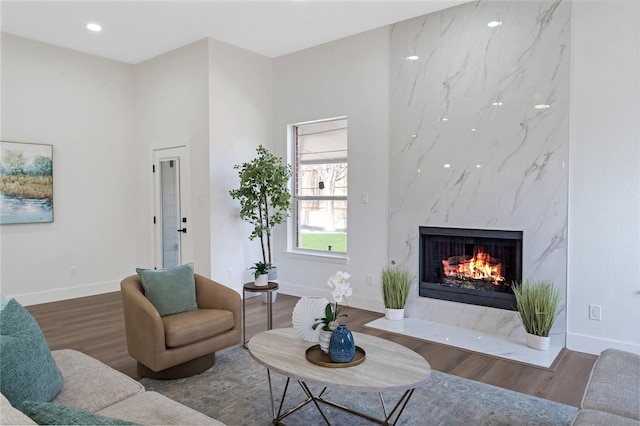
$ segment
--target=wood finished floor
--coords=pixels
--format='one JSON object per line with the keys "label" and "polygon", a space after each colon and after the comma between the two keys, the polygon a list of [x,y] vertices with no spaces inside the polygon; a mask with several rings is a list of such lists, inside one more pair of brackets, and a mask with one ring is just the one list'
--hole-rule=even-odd
{"label": "wood finished floor", "polygon": [[[596,356],[567,350],[556,364],[553,371],[524,365],[418,339],[388,333],[363,326],[369,322],[382,316],[382,314],[349,307],[340,307],[349,316],[343,321],[352,330],[388,339],[410,348],[423,356],[434,370],[578,407]],[[42,304],[27,307],[40,325],[51,349],[71,348],[83,352],[138,380],[135,360],[128,355],[125,337],[123,311],[119,292],[105,294]],[[266,328],[266,307],[260,296],[246,300],[246,317],[247,339]],[[291,316],[298,297],[279,294],[273,308],[273,328],[292,327]]]}

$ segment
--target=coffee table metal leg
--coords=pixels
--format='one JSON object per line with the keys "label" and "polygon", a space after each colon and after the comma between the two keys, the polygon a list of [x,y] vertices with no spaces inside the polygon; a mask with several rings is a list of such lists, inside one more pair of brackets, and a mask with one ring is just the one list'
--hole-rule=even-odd
{"label": "coffee table metal leg", "polygon": [[299,384],[308,398],[283,413],[283,408],[290,381],[289,376],[287,378],[277,413],[275,410],[275,400],[271,378],[270,370],[267,368],[268,381],[271,400],[272,423],[277,425],[282,424],[281,420],[311,402],[313,402],[319,412],[328,426],[332,425],[320,406],[319,402],[326,404],[382,425],[396,425],[400,417],[407,405],[415,390],[415,389],[406,390],[394,406],[392,410],[388,413],[382,393],[378,393],[381,402],[384,418],[377,418],[372,416],[323,398],[322,396],[327,389],[326,387],[315,397],[305,382],[298,380]]}
{"label": "coffee table metal leg", "polygon": [[267,329],[270,330],[272,329],[272,292],[266,292],[267,300]]}

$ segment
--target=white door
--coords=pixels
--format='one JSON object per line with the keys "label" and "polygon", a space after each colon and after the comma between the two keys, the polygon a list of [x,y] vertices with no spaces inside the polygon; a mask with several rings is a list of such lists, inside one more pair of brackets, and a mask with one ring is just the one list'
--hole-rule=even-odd
{"label": "white door", "polygon": [[193,229],[190,223],[189,198],[190,191],[188,147],[182,146],[170,148],[154,150],[154,190],[155,206],[154,223],[156,268],[170,268],[193,261],[192,241]]}

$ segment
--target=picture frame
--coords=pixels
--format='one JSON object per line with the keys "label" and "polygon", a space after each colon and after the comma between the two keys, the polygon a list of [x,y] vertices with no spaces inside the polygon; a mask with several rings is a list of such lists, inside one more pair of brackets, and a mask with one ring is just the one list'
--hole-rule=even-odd
{"label": "picture frame", "polygon": [[53,222],[53,145],[46,144],[0,141],[0,225],[11,224],[36,223],[44,223]]}

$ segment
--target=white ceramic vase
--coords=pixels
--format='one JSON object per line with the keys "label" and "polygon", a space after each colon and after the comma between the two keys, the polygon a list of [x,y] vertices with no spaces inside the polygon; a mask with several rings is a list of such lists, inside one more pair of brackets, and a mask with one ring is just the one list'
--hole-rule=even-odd
{"label": "white ceramic vase", "polygon": [[528,347],[538,350],[548,350],[550,346],[550,336],[545,337],[532,334],[526,333],[526,343]]}
{"label": "white ceramic vase", "polygon": [[318,326],[315,330],[311,327],[317,322],[316,318],[324,318],[325,308],[328,303],[327,298],[320,296],[303,296],[295,305],[292,316],[292,321],[293,327],[304,341],[316,343],[319,341],[319,337],[321,326]]}
{"label": "white ceramic vase", "polygon": [[386,319],[395,321],[404,319],[404,308],[400,309],[397,309],[385,308],[385,315]]}
{"label": "white ceramic vase", "polygon": [[268,284],[268,274],[261,274],[256,277],[254,281],[254,282],[256,286],[267,286]]}
{"label": "white ceramic vase", "polygon": [[329,354],[329,352],[330,340],[333,333],[333,330],[326,330],[322,327],[321,330],[319,334],[319,342],[321,350],[326,353]]}

